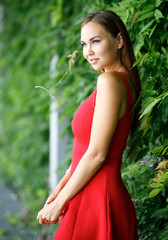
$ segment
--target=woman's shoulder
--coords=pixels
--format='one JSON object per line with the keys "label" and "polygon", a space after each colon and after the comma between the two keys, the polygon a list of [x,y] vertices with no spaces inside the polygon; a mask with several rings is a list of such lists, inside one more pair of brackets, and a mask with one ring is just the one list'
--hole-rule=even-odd
{"label": "woman's shoulder", "polygon": [[111,91],[114,91],[121,94],[125,92],[125,84],[123,80],[123,77],[117,72],[112,71],[110,72],[105,72],[101,74],[98,78],[97,85],[97,89],[101,89],[102,87],[108,91],[109,93],[109,89]]}

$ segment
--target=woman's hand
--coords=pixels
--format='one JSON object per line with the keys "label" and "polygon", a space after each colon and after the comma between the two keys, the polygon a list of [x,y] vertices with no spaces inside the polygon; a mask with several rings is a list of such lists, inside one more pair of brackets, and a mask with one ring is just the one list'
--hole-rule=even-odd
{"label": "woman's hand", "polygon": [[71,165],[66,172],[66,173],[57,186],[53,192],[51,193],[46,202],[46,204],[49,204],[56,199],[56,198],[62,189],[66,184],[69,178],[71,167]]}
{"label": "woman's hand", "polygon": [[40,224],[56,224],[58,221],[64,206],[64,204],[60,204],[58,200],[59,199],[56,199],[49,204],[45,204],[42,210],[39,211],[37,218],[38,219]]}
{"label": "woman's hand", "polygon": [[59,193],[61,189],[61,187],[59,190],[58,186],[50,195],[46,201],[46,204],[49,204],[55,200]]}
{"label": "woman's hand", "polygon": [[66,173],[57,186],[55,190],[51,193],[46,202],[43,208],[38,212],[37,219],[38,219],[40,224],[55,224],[57,223],[65,204],[65,201],[62,201],[58,195],[59,195],[61,191],[68,181],[70,173],[71,167],[71,165],[66,172]]}

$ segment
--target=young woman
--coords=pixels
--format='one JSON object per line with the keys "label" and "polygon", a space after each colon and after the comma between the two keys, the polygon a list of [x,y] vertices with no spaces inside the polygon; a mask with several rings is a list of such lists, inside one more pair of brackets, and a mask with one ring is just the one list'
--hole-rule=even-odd
{"label": "young woman", "polygon": [[83,47],[83,54],[87,61],[92,65],[95,70],[102,72],[97,81],[97,86],[93,92],[78,109],[74,117],[72,124],[72,128],[74,135],[74,141],[72,159],[72,164],[54,191],[49,197],[44,207],[38,214],[38,219],[41,224],[53,224],[57,223],[59,217],[62,216],[59,227],[54,237],[54,240],[138,240],[137,230],[136,213],[130,196],[122,181],[120,171],[122,160],[122,156],[131,127],[135,129],[137,118],[137,111],[132,117],[132,108],[139,95],[141,88],[139,76],[137,69],[132,67],[134,60],[134,56],[130,40],[126,29],[122,21],[114,12],[103,10],[97,12],[91,13],[86,17],[82,24],[81,31],[81,43]]}

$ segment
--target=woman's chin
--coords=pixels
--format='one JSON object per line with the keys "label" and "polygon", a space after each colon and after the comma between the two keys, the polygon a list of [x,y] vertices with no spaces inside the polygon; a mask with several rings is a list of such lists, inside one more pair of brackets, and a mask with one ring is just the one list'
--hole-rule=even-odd
{"label": "woman's chin", "polygon": [[99,66],[93,65],[92,64],[93,69],[97,71],[99,71],[103,70],[103,68]]}

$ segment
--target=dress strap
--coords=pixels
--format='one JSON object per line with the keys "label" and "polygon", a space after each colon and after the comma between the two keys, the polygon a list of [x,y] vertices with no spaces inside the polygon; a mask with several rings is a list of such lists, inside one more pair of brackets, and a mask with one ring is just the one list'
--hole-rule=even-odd
{"label": "dress strap", "polygon": [[127,79],[122,73],[118,71],[113,71],[119,73],[122,77],[124,80],[127,90],[127,98],[128,106],[127,111],[130,111],[130,113],[132,109],[131,96],[130,89]]}

